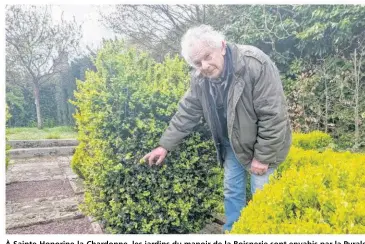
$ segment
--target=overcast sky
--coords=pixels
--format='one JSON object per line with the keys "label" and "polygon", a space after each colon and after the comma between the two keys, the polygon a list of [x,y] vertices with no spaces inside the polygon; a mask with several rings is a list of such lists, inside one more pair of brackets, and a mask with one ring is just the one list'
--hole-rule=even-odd
{"label": "overcast sky", "polygon": [[60,21],[62,10],[63,12],[63,18],[66,20],[72,20],[75,16],[76,21],[81,24],[82,22],[83,37],[81,43],[84,48],[87,44],[88,45],[94,48],[98,46],[103,38],[113,38],[115,34],[113,32],[102,26],[102,24],[98,21],[99,17],[99,9],[104,12],[108,12],[114,6],[110,5],[74,5],[69,4],[67,5],[52,5],[52,14],[54,21]]}

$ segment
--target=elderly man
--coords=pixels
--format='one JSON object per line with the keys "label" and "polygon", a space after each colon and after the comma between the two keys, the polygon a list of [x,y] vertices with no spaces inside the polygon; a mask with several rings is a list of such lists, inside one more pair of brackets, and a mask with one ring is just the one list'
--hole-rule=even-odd
{"label": "elderly man", "polygon": [[161,164],[169,151],[174,149],[193,129],[199,122],[202,116],[207,120],[217,151],[217,157],[224,167],[224,202],[226,222],[223,227],[224,231],[231,230],[233,223],[238,220],[241,210],[246,204],[246,169],[251,175],[251,190],[253,195],[257,189],[262,188],[279,164],[285,160],[291,144],[291,130],[287,112],[286,102],[278,70],[269,57],[260,50],[252,46],[227,44],[224,36],[209,26],[203,25],[188,30],[182,40],[182,54],[185,59],[195,70],[192,76],[191,86],[179,103],[178,110],[172,119],[169,126],[160,139],[160,146],[143,157],[150,164]]}

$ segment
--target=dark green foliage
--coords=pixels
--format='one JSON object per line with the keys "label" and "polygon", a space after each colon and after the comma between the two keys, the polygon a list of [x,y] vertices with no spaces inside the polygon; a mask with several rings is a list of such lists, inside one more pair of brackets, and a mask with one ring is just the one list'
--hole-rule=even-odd
{"label": "dark green foliage", "polygon": [[[7,123],[11,127],[31,127],[36,126],[36,108],[34,100],[33,92],[31,87],[27,88],[21,88],[14,86],[9,85],[7,88],[7,97],[6,97],[12,116]],[[53,127],[59,124],[57,120],[57,106],[61,106],[63,104],[57,104],[57,101],[55,99],[57,91],[57,85],[52,83],[43,85],[40,89],[40,102],[42,109],[43,118],[43,122],[45,127]],[[73,115],[70,112],[69,116]],[[63,100],[64,104],[66,102]]]}
{"label": "dark green foliage", "polygon": [[177,58],[167,58],[163,64],[158,64],[151,60],[146,54],[124,48],[123,42],[105,42],[105,47],[99,51],[96,61],[97,72],[87,72],[85,82],[78,82],[78,90],[75,94],[77,111],[75,118],[79,133],[80,144],[77,149],[72,164],[73,169],[85,179],[86,187],[84,211],[102,221],[109,233],[192,233],[201,229],[214,212],[222,200],[221,189],[221,171],[216,162],[215,150],[209,135],[202,124],[190,137],[186,138],[177,150],[169,154],[163,167],[150,167],[140,160],[144,155],[157,146],[158,140],[176,110],[177,103],[188,87],[189,77],[185,63]]}
{"label": "dark green foliage", "polygon": [[31,90],[25,89],[20,88],[15,86],[13,87],[7,84],[6,91],[6,101],[13,116],[7,121],[7,125],[11,127],[33,126],[36,120],[35,108],[34,99]]}
{"label": "dark green foliage", "polygon": [[240,5],[238,6],[223,6],[227,11],[231,13],[226,25],[225,32],[229,40],[243,44],[249,44],[257,46],[270,56],[276,63],[282,75],[283,83],[289,106],[289,113],[294,130],[298,132],[309,132],[315,130],[320,130],[331,135],[336,143],[339,149],[365,150],[364,120],[365,102],[364,76],[365,68],[365,7],[360,5]]}

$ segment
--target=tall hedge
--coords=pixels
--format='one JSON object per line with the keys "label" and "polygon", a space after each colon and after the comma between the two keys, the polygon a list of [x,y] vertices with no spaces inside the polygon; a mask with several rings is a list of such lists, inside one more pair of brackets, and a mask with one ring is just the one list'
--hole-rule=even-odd
{"label": "tall hedge", "polygon": [[313,150],[305,150],[293,147],[287,159],[271,179],[270,184],[264,186],[263,190],[257,192],[247,207],[243,210],[239,219],[234,225],[231,233],[270,234],[348,234],[365,233],[365,154],[340,153],[327,150],[321,153]]}
{"label": "tall hedge", "polygon": [[78,139],[80,143],[72,160],[72,169],[85,179],[85,203],[82,207],[84,212],[102,221],[108,233],[194,233],[201,229],[214,212],[222,200],[221,171],[216,162],[215,150],[205,125],[201,125],[190,137],[186,138],[179,148],[169,154],[163,166],[150,166],[140,161],[144,154],[157,146],[158,140],[176,110],[177,103],[189,86],[189,74],[184,62],[178,58],[167,58],[162,64],[156,63],[144,53],[124,47],[123,42],[106,42],[104,47],[99,52],[95,64],[98,72],[87,72],[85,82],[78,81],[74,104],[77,109],[75,117],[79,132]]}

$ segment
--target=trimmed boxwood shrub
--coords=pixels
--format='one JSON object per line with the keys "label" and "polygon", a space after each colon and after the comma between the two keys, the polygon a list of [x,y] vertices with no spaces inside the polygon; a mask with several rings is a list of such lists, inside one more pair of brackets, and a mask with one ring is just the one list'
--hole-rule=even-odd
{"label": "trimmed boxwood shrub", "polygon": [[270,180],[270,184],[265,185],[263,189],[255,194],[252,200],[242,212],[240,218],[234,225],[231,233],[270,234],[319,234],[323,233],[334,234],[365,233],[365,154],[340,153],[329,150],[322,153],[312,150],[305,150],[292,147],[287,159]]}
{"label": "trimmed boxwood shrub", "polygon": [[199,231],[213,215],[222,199],[222,171],[216,161],[215,150],[205,124],[200,125],[193,134],[185,139],[178,149],[168,154],[163,167],[156,166],[150,167],[140,160],[144,155],[157,146],[158,140],[176,111],[177,103],[189,86],[189,73],[182,59],[167,57],[162,64],[156,63],[144,53],[131,49],[125,48],[122,41],[107,42],[99,52],[95,62],[98,72],[87,71],[85,83],[78,80],[74,103],[77,107],[75,118],[79,133],[78,137],[79,143],[72,161],[72,169],[85,180],[85,203],[81,206],[84,213],[93,216],[103,223],[108,233],[191,233]]}

